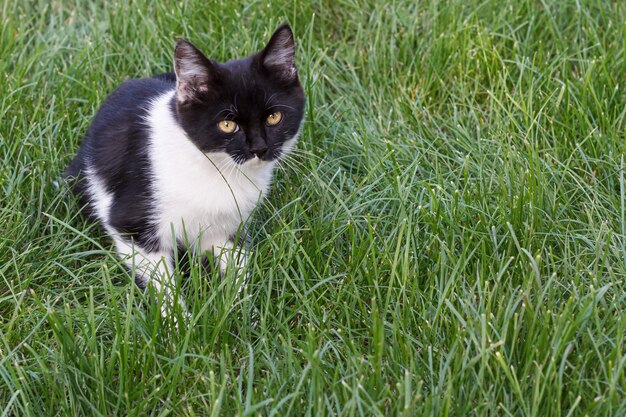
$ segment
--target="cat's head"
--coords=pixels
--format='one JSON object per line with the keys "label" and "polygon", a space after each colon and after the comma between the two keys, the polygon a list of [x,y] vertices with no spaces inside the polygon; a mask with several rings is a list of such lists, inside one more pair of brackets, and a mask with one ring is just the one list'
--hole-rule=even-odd
{"label": "cat's head", "polygon": [[277,29],[264,49],[245,58],[219,63],[206,57],[196,47],[186,40],[178,40],[175,51],[174,64],[177,81],[176,90],[176,111],[179,121],[189,137],[202,152],[209,153],[225,152],[238,164],[269,162],[274,161],[293,147],[302,121],[305,101],[304,93],[298,79],[295,63],[295,47],[293,35],[289,25],[285,24]]}

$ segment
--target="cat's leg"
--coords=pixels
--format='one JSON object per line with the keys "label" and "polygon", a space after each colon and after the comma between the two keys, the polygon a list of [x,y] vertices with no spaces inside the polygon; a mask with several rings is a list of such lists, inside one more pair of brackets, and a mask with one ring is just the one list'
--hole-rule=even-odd
{"label": "cat's leg", "polygon": [[114,240],[118,254],[124,261],[128,268],[135,273],[135,281],[142,289],[150,285],[154,288],[155,292],[160,295],[161,302],[160,307],[162,316],[166,317],[170,316],[176,299],[177,297],[182,309],[185,313],[186,311],[182,298],[173,296],[176,292],[176,285],[171,251],[149,251],[134,244],[130,241],[118,235],[112,235]]}
{"label": "cat's leg", "polygon": [[248,255],[242,244],[236,244],[232,237],[224,236],[217,237],[209,235],[200,237],[201,250],[202,254],[211,253],[216,265],[219,269],[222,277],[225,277],[228,269],[233,270],[237,279],[236,284],[239,292],[247,285],[247,261]]}
{"label": "cat's leg", "polygon": [[240,246],[236,245],[231,241],[229,240],[217,246],[214,246],[214,253],[222,275],[225,275],[226,271],[229,267],[235,268],[239,275],[245,269],[247,262],[247,252]]}

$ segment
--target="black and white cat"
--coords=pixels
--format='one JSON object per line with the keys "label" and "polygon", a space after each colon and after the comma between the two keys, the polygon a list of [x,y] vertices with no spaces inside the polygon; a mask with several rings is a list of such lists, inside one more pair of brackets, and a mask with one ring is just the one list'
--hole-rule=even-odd
{"label": "black and white cat", "polygon": [[[188,244],[191,251],[214,253],[223,272],[226,265],[226,253],[238,252],[233,246],[233,237],[269,189],[276,161],[295,146],[303,115],[305,97],[296,72],[294,38],[290,27],[285,24],[277,29],[264,49],[245,58],[221,63],[208,59],[190,41],[178,40],[174,55],[174,72],[125,82],[107,98],[92,122],[77,155],[66,170],[74,191],[80,196],[89,216],[99,220],[114,241],[120,257],[134,270],[137,284],[142,287],[150,284],[167,295],[173,286],[173,253],[176,248]],[[242,266],[246,256],[235,256],[237,266]]]}

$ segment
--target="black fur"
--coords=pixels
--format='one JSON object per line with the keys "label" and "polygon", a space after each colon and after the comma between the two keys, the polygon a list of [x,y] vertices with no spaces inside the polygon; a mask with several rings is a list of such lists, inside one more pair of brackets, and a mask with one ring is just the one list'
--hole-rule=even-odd
{"label": "black fur", "polygon": [[139,245],[149,250],[156,249],[150,215],[151,192],[150,188],[149,163],[147,159],[147,144],[149,129],[143,120],[147,112],[147,103],[152,99],[176,87],[174,83],[158,78],[134,79],[125,82],[107,98],[97,113],[76,156],[66,171],[66,176],[74,177],[73,190],[80,195],[88,215],[92,217],[94,213],[86,197],[84,186],[84,170],[87,163],[93,168],[107,190],[113,194],[113,205],[110,212],[110,225],[118,232],[132,238]]}

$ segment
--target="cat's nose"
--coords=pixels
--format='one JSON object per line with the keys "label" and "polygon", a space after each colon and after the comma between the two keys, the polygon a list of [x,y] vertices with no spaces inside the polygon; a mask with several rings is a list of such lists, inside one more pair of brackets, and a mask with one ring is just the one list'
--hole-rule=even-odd
{"label": "cat's nose", "polygon": [[250,152],[255,155],[260,159],[266,154],[267,150],[267,146],[263,145],[259,145],[250,149]]}

